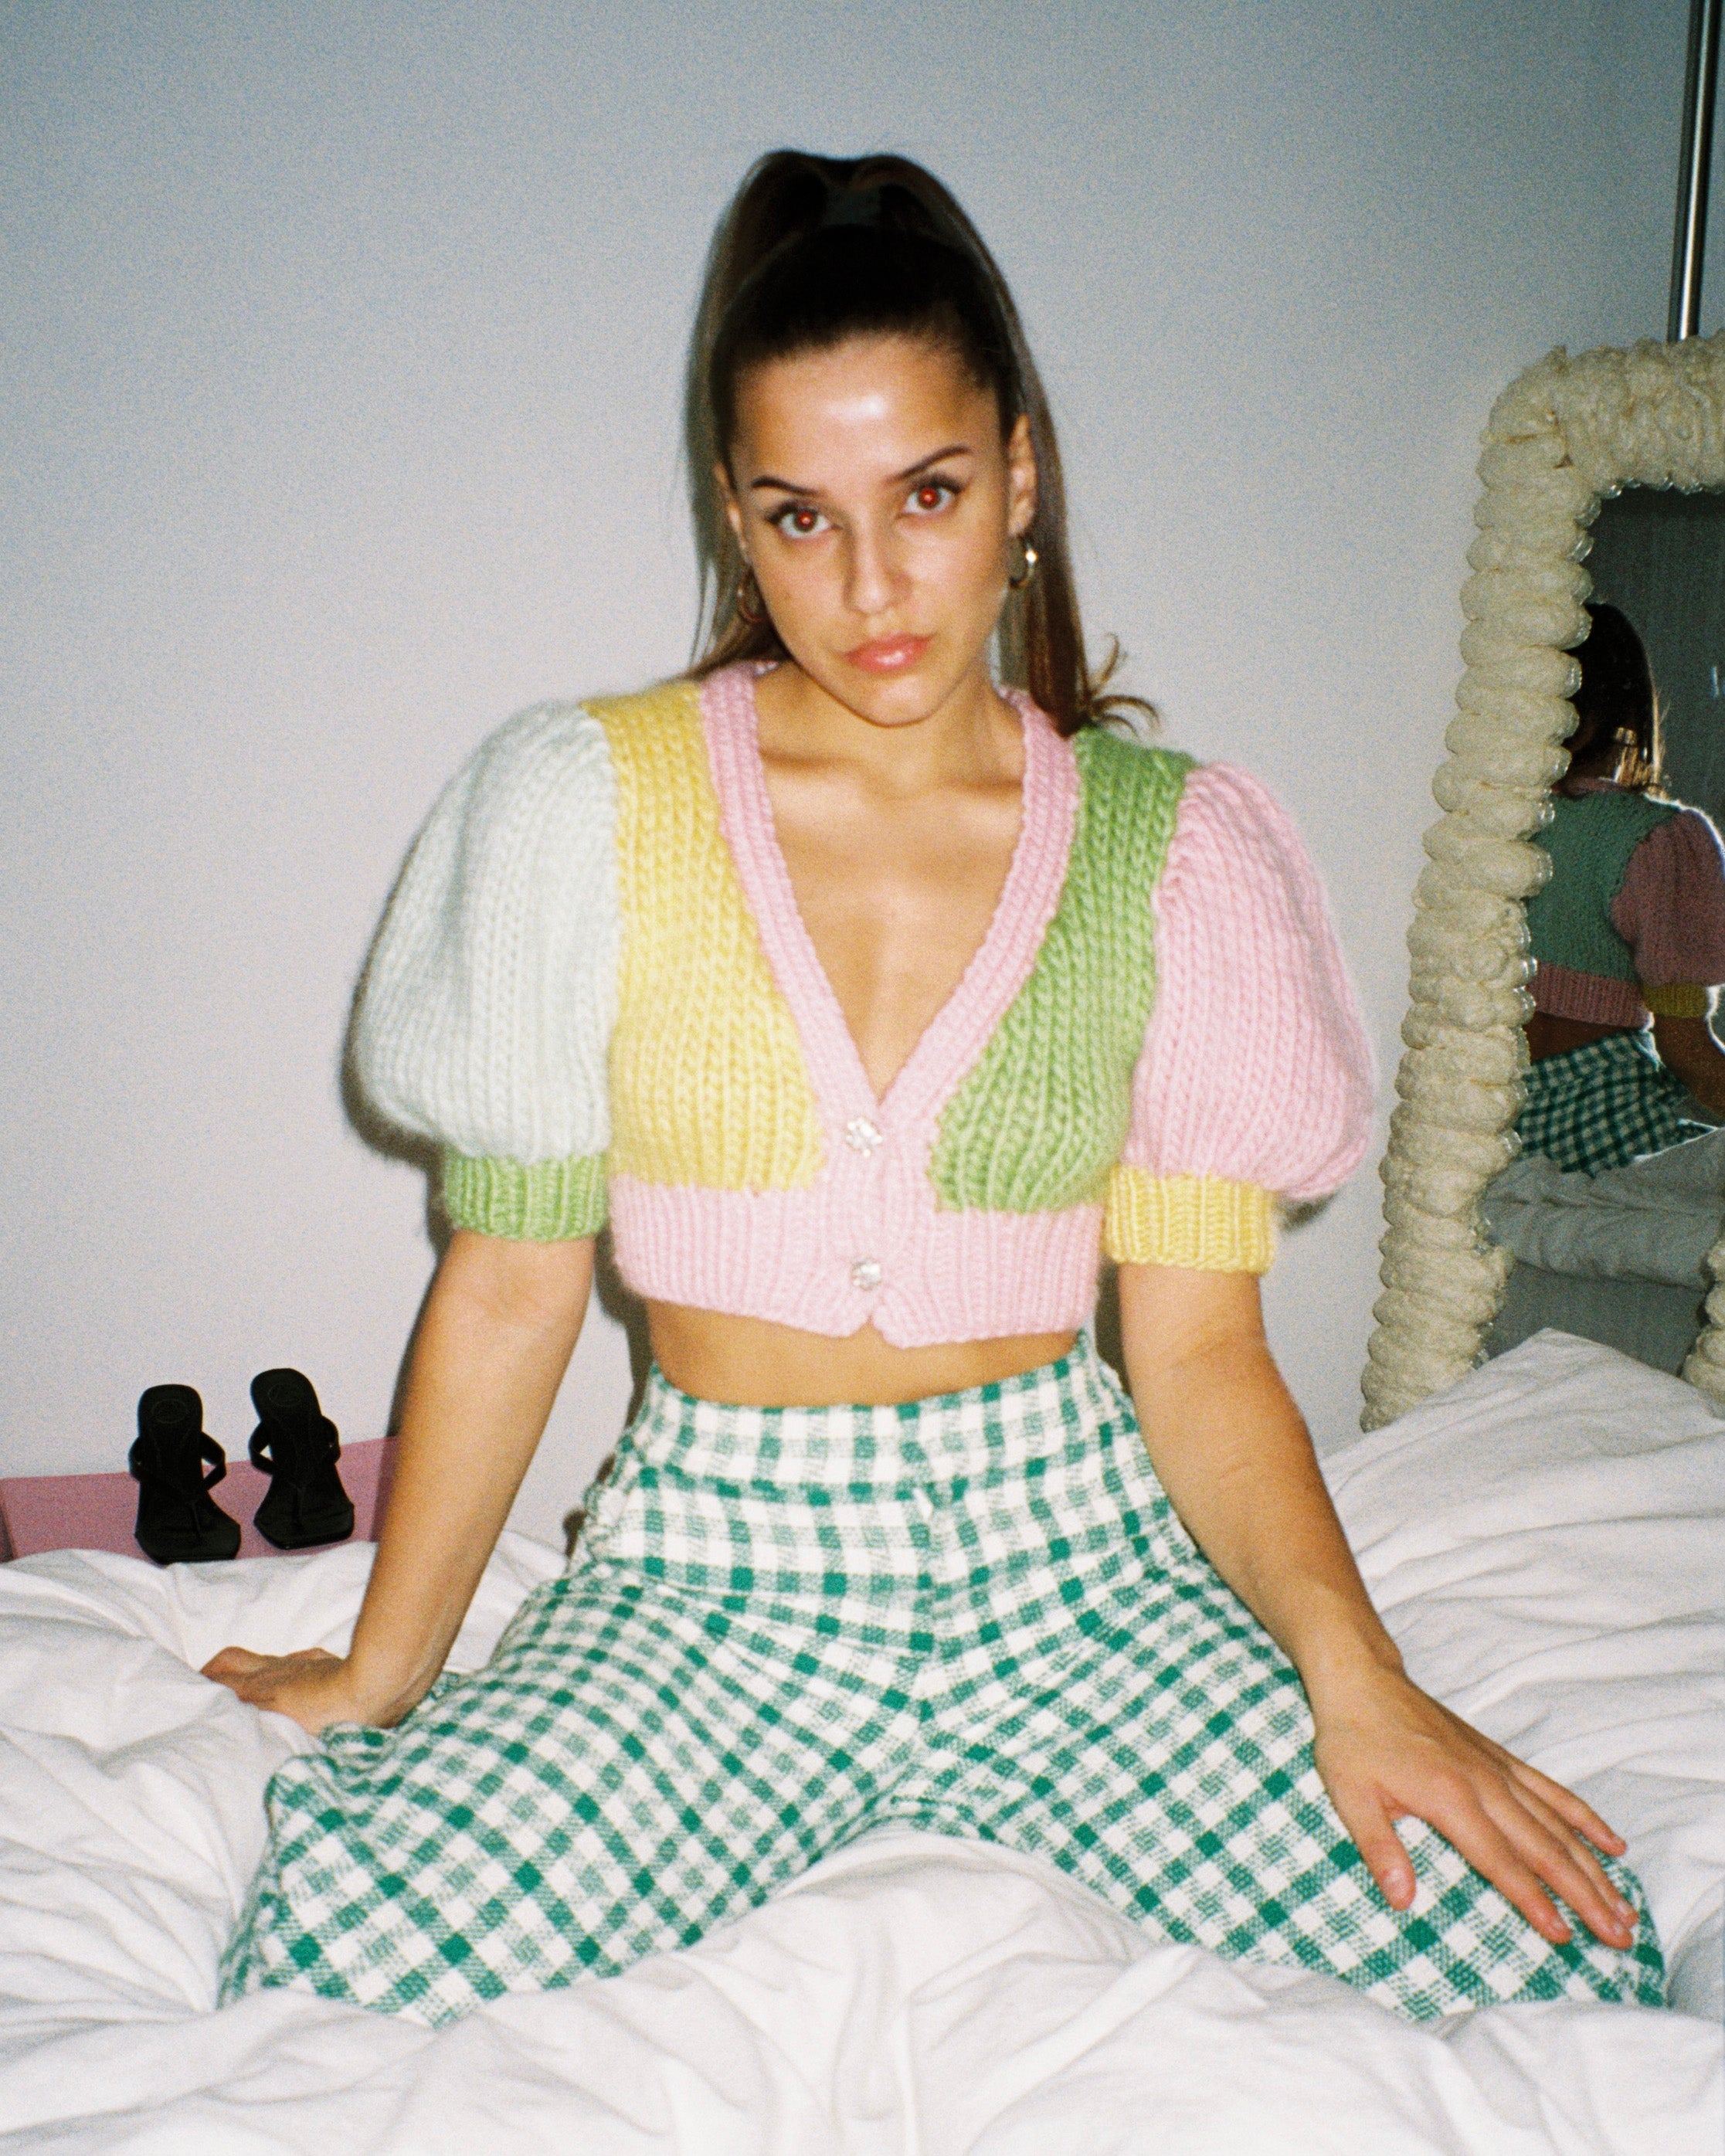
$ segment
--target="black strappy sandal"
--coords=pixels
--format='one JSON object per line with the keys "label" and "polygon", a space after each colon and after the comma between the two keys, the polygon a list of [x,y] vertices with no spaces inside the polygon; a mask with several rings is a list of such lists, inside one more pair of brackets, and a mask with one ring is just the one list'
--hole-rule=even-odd
{"label": "black strappy sandal", "polygon": [[242,1540],[239,1525],[218,1507],[207,1493],[226,1476],[224,1450],[203,1430],[203,1403],[198,1392],[189,1386],[171,1383],[146,1388],[137,1403],[139,1435],[129,1450],[128,1467],[141,1486],[135,1537],[147,1555],[159,1564],[233,1559]]}
{"label": "black strappy sandal", "polygon": [[311,1382],[297,1369],[285,1368],[261,1372],[254,1379],[249,1391],[261,1420],[249,1445],[251,1462],[270,1475],[271,1483],[254,1517],[259,1532],[279,1549],[295,1550],[341,1541],[352,1535],[355,1511],[335,1466],[341,1450],[337,1427],[323,1414]]}

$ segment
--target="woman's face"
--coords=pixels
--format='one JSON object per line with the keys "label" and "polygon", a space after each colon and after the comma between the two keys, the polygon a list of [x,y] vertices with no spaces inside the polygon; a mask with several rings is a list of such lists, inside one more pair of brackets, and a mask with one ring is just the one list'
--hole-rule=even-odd
{"label": "woman's face", "polygon": [[914,723],[987,679],[987,651],[1015,552],[1011,541],[1028,528],[1035,508],[1035,474],[1028,425],[1022,418],[1003,444],[994,393],[977,385],[949,349],[898,336],[862,337],[753,368],[740,382],[730,470],[718,474],[729,516],[782,642],[806,676],[855,714],[881,725]]}

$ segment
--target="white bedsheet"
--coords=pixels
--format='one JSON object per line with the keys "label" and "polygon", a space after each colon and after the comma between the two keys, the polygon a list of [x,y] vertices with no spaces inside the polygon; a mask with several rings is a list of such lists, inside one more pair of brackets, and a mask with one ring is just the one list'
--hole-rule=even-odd
{"label": "white bedsheet", "polygon": [[[1225,1965],[1195,1950],[1157,1946],[1040,1864],[900,1831],[854,1845],[738,1926],[608,1983],[506,2001],[435,2034],[305,1997],[270,1993],[212,2014],[216,1958],[261,1838],[259,1791],[299,1734],[195,1676],[196,1663],[231,1638],[264,1649],[345,1640],[370,1549],[164,1573],[135,1561],[66,1553],[0,1571],[0,2148],[181,2152],[685,2152],[688,2156],[1060,2156],[1064,2150],[1486,2156],[1717,2156],[1725,2122],[1719,2021],[1720,1905],[1725,1874],[1724,1651],[1717,1603],[1725,1428],[1689,1389],[1590,1344],[1548,1333],[1325,1463],[1375,1593],[1417,1676],[1501,1738],[1583,1789],[1630,1836],[1689,2013],[1569,2005],[1494,2009],[1435,2030],[1409,2027],[1330,1980]],[[510,1537],[490,1570],[454,1659],[470,1667],[554,1553]]]}
{"label": "white bedsheet", "polygon": [[1594,1174],[1566,1173],[1544,1155],[1524,1152],[1488,1186],[1481,1199],[1481,1214],[1492,1239],[1522,1262],[1553,1272],[1597,1278],[1644,1280],[1701,1291],[1712,1284],[1706,1260],[1725,1227],[1725,1129],[1617,1168]]}

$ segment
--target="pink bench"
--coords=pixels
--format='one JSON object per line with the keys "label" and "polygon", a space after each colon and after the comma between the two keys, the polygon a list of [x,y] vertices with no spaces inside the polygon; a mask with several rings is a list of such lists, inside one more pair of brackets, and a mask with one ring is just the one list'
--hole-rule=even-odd
{"label": "pink bench", "polygon": [[[128,1472],[0,1479],[0,1560],[67,1548],[97,1549],[143,1558],[134,1537],[138,1486]],[[372,1540],[387,1494],[394,1449],[393,1439],[379,1439],[343,1445],[338,1471],[357,1512],[353,1540]],[[216,1503],[239,1522],[242,1532],[240,1558],[280,1554],[256,1532],[252,1518],[269,1485],[269,1477],[243,1458],[230,1460],[226,1477],[211,1493]]]}

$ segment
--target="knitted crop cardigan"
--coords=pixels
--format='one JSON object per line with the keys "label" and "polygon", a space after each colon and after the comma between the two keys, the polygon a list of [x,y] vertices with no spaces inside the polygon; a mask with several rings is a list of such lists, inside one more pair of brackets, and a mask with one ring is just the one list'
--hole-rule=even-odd
{"label": "knitted crop cardigan", "polygon": [[439,1142],[449,1218],[490,1234],[547,1240],[594,1235],[609,1215],[620,1272],[641,1296],[847,1336],[869,1322],[901,1346],[1070,1329],[1088,1316],[1102,1246],[1118,1260],[1260,1271],[1271,1261],[1275,1202],[1327,1194],[1353,1169],[1368,1142],[1373,1087],[1369,1055],[1317,880],[1286,818],[1254,780],[1095,729],[1065,741],[1026,697],[1020,835],[990,927],[962,980],[883,1097],[876,1099],[799,915],[776,835],[756,732],[751,667],[628,696],[529,711],[487,741],[439,802],[408,858],[374,947],[355,1024],[360,1081],[386,1119]]}

